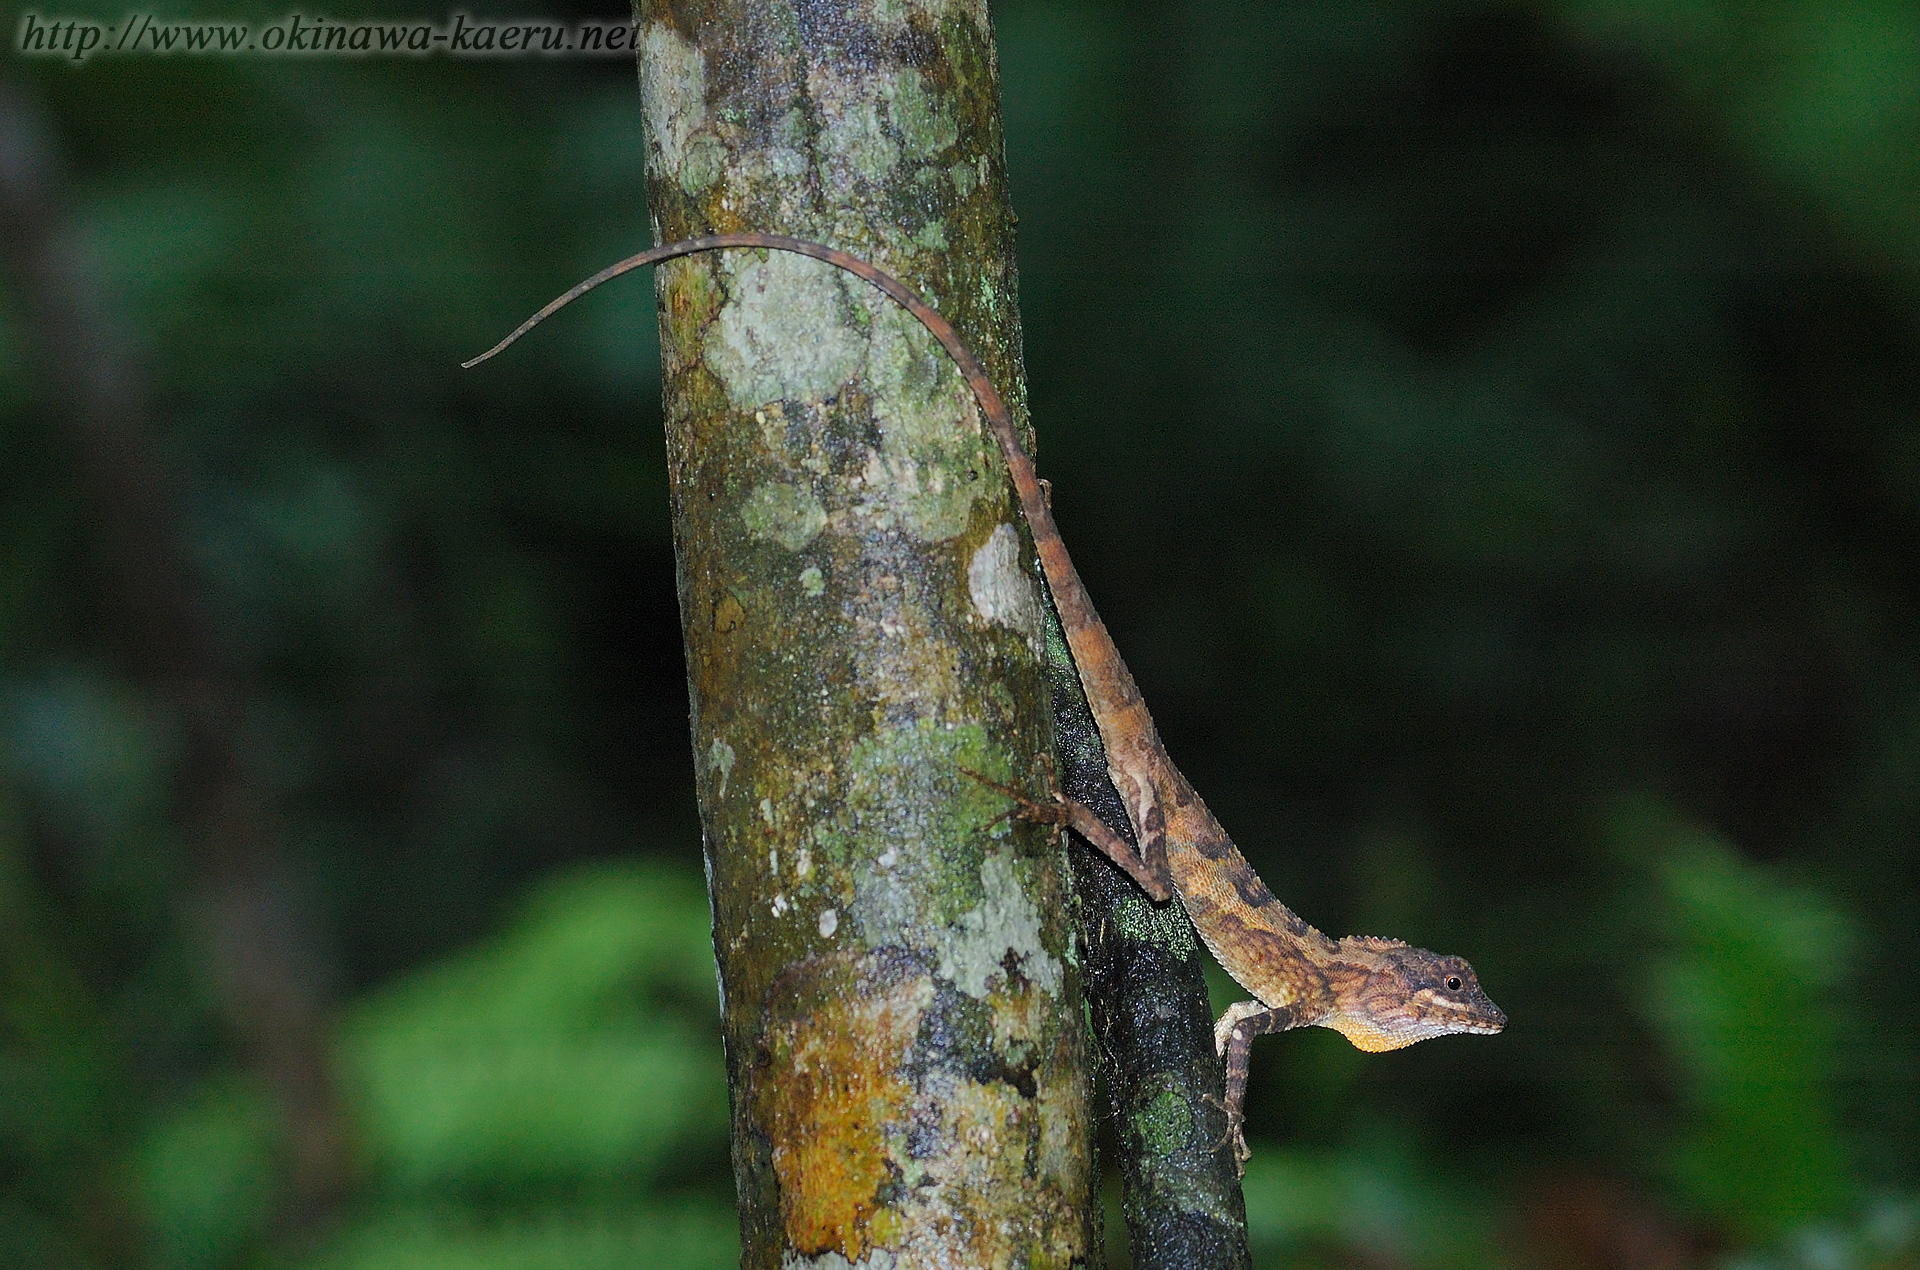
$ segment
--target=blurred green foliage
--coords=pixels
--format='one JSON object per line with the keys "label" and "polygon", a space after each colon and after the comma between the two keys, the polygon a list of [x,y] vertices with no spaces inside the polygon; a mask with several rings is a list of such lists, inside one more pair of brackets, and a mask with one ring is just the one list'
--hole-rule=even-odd
{"label": "blurred green foliage", "polygon": [[[528,1269],[635,1265],[718,1267],[737,1262],[737,1235],[728,1206],[707,1187],[686,1188],[724,1167],[725,1087],[711,997],[714,973],[705,899],[697,876],[675,869],[603,865],[568,872],[540,886],[506,930],[474,949],[387,986],[351,1007],[340,1028],[338,1067],[347,1083],[366,1173],[363,1200],[316,1252],[296,1260],[312,1270]],[[268,1232],[272,1218],[274,1108],[241,1078],[206,1080],[187,1103],[160,1112],[133,1160],[137,1186],[158,1264],[188,1270],[225,1265]]]}
{"label": "blurred green foliage", "polygon": [[652,1179],[688,1135],[708,1144],[725,1133],[724,1087],[710,1005],[714,974],[705,898],[686,872],[648,869],[578,875],[543,889],[514,930],[493,945],[388,990],[358,1009],[342,1030],[343,1063],[367,1124],[367,1154],[398,1189],[576,1186],[590,1179]]}
{"label": "blurred green foliage", "polygon": [[1491,1267],[1504,1263],[1495,1235],[1498,1229],[1494,1208],[1470,1186],[1450,1182],[1411,1158],[1403,1144],[1377,1134],[1338,1152],[1320,1152],[1274,1147],[1256,1153],[1244,1181],[1251,1241],[1264,1264],[1337,1264],[1357,1254],[1395,1264],[1408,1263],[1441,1268]]}
{"label": "blurred green foliage", "polygon": [[[1787,888],[1742,863],[1721,843],[1682,831],[1657,863],[1662,903],[1655,911],[1673,951],[1654,961],[1646,1001],[1657,1026],[1673,1051],[1691,1124],[1675,1145],[1672,1166],[1679,1191],[1745,1236],[1769,1236],[1821,1214],[1838,1211],[1849,1196],[1843,1152],[1825,1080],[1836,1058],[1832,993],[1845,968],[1845,928],[1832,908],[1816,894]],[[1657,824],[1624,830],[1628,843],[1660,842],[1663,827]]]}
{"label": "blurred green foliage", "polygon": [[[1920,15],[1887,3],[1083,3],[1011,0],[996,7],[1034,412],[1063,528],[1180,761],[1277,891],[1324,928],[1385,932],[1468,955],[1514,1022],[1506,1035],[1367,1058],[1322,1032],[1266,1040],[1255,1058],[1249,1212],[1263,1265],[1894,1268],[1920,1264],[1920,926]],[[454,369],[537,304],[648,237],[632,66],[564,62],[100,60],[79,69],[9,56],[0,74],[36,104],[64,161],[49,236],[96,280],[101,310],[134,347],[150,442],[178,479],[179,543],[224,646],[253,687],[242,748],[290,863],[283,903],[315,932],[359,1173],[341,1209],[317,1224],[288,1218],[283,1112],[218,1002],[177,785],[191,746],[173,706],[130,668],[92,502],[19,278],[0,291],[0,1264],[65,1268],[705,1266],[734,1257],[711,957],[706,948],[648,287],[603,289],[484,372]]]}
{"label": "blurred green foliage", "polygon": [[271,1226],[276,1195],[275,1110],[265,1095],[245,1082],[230,1076],[209,1078],[180,1105],[161,1108],[131,1158],[135,1197],[151,1237],[153,1262],[165,1266],[190,1267],[215,1266],[231,1260]]}

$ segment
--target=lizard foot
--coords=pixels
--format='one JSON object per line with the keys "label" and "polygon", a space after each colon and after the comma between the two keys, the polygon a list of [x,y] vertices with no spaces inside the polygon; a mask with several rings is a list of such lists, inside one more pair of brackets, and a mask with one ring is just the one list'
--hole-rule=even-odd
{"label": "lizard foot", "polygon": [[1214,1145],[1211,1150],[1217,1152],[1231,1145],[1236,1169],[1236,1177],[1244,1178],[1246,1162],[1251,1159],[1251,1152],[1244,1136],[1244,1116],[1225,1100],[1209,1094],[1202,1097],[1208,1105],[1218,1108],[1226,1115],[1228,1123],[1227,1131]]}

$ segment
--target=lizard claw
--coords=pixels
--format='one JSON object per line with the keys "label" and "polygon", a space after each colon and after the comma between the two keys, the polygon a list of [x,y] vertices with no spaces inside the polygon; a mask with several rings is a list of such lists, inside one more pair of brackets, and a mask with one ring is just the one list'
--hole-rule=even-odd
{"label": "lizard claw", "polygon": [[1226,1116],[1228,1124],[1227,1130],[1211,1149],[1214,1153],[1231,1145],[1234,1157],[1237,1177],[1244,1178],[1246,1162],[1251,1159],[1251,1152],[1244,1136],[1244,1116],[1238,1113],[1225,1099],[1204,1093],[1201,1098],[1207,1105],[1217,1108]]}
{"label": "lizard claw", "polygon": [[1231,1145],[1235,1163],[1237,1177],[1244,1178],[1246,1162],[1251,1158],[1251,1152],[1245,1140],[1243,1129],[1244,1119],[1223,1099],[1207,1094],[1201,1096],[1205,1103],[1219,1109],[1227,1116],[1228,1129],[1210,1150],[1215,1153]]}

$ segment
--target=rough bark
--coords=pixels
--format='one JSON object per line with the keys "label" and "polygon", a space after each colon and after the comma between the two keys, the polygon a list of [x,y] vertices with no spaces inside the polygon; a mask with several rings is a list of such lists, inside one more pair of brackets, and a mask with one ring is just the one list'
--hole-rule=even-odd
{"label": "rough bark", "polygon": [[[1225,1149],[1224,1070],[1214,1051],[1202,945],[1179,903],[1156,905],[1115,865],[1090,848],[1072,853],[1084,974],[1110,1108],[1118,1139],[1124,1205],[1133,1270],[1242,1270],[1251,1264],[1243,1196],[1231,1151]],[[1048,660],[1062,792],[1090,807],[1132,844],[1135,839],[1122,800],[1110,781],[1102,743],[1057,616],[1048,608]]]}
{"label": "rough bark", "polygon": [[[735,251],[672,263],[657,273],[672,506],[705,850],[713,898],[745,1266],[1070,1266],[1099,1260],[1084,1006],[1068,923],[1070,885],[1063,846],[1034,826],[997,819],[1007,802],[964,769],[1041,792],[1049,737],[1042,596],[1002,464],[958,374],[917,323],[869,287],[817,261]],[[994,52],[984,5],[646,1],[637,11],[651,209],[660,241],[753,228],[825,241],[874,261],[931,298],[976,349],[1017,410],[1024,399]]]}

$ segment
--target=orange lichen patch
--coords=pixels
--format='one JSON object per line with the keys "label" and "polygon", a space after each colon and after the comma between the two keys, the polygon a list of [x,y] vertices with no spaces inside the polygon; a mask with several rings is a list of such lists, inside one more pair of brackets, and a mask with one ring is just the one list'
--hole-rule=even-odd
{"label": "orange lichen patch", "polygon": [[725,295],[716,278],[717,261],[690,259],[663,264],[655,282],[661,293],[660,311],[668,328],[666,338],[662,340],[663,358],[669,361],[668,371],[681,370],[679,354],[699,348],[700,338],[724,302]]}
{"label": "orange lichen patch", "polygon": [[[933,996],[932,979],[922,975],[889,985],[835,983],[852,991],[820,991],[815,1009],[808,1016],[777,1024],[769,1048],[770,1063],[756,1075],[758,1118],[769,1137],[787,1241],[793,1249],[808,1257],[834,1251],[855,1263],[898,1226],[885,1220],[879,1193],[890,1182],[892,1142],[902,1142],[915,1091],[906,1070],[920,1018]],[[826,973],[833,980],[847,979],[844,965]]]}
{"label": "orange lichen patch", "polygon": [[[1006,1067],[1006,1077],[982,1081],[952,1071],[919,1086],[910,1070],[917,1038],[936,999],[933,979],[898,961],[870,954],[814,958],[790,974],[777,991],[782,1005],[753,1076],[756,1119],[769,1140],[786,1247],[804,1258],[833,1253],[856,1265],[877,1248],[892,1253],[898,1264],[954,1264],[991,1270],[1072,1265],[1087,1253],[1088,1227],[1074,1198],[1086,1194],[1087,1099],[1069,1052],[1078,1034],[1047,1023],[1043,1010],[1054,998],[1027,984],[994,992],[987,1042]],[[908,1126],[915,1126],[916,1151],[907,1152]]]}

